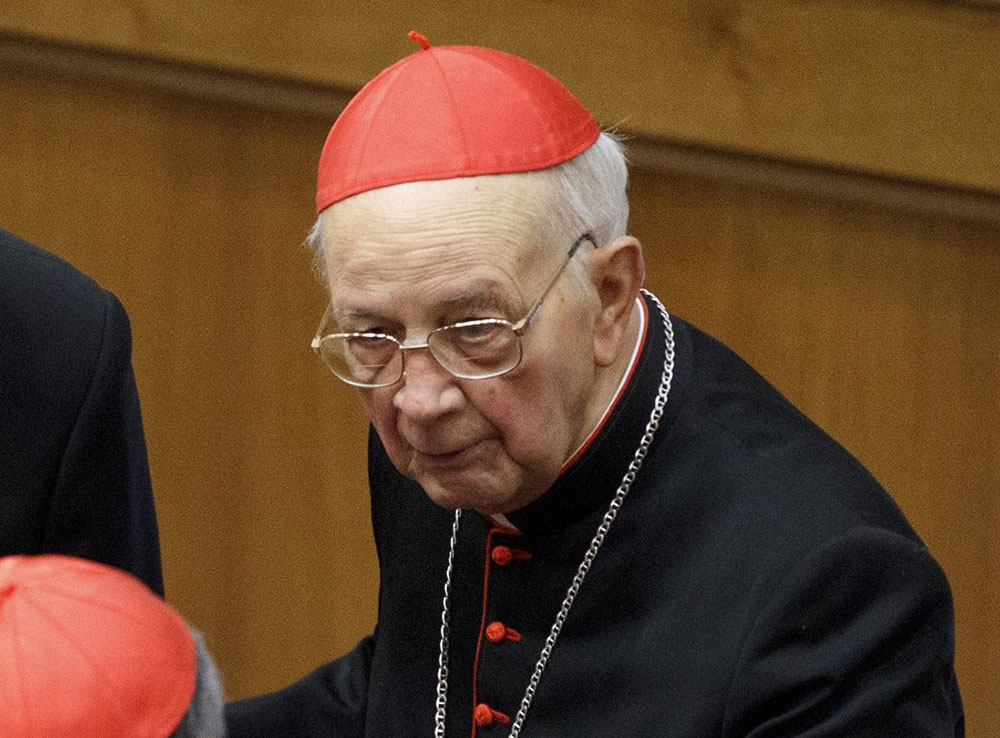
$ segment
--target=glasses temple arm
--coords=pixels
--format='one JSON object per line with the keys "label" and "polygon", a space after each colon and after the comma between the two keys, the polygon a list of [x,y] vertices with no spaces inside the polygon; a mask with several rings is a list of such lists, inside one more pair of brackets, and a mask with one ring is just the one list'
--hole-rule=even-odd
{"label": "glasses temple arm", "polygon": [[310,345],[313,351],[319,352],[323,328],[332,310],[332,304],[328,303]]}
{"label": "glasses temple arm", "polygon": [[584,241],[588,241],[596,247],[596,243],[593,238],[589,233],[585,233],[574,242],[571,247],[566,258],[546,288],[536,302],[534,303],[525,317],[512,327],[515,332],[519,333],[529,326],[538,312],[547,296],[558,282],[559,278],[568,266],[574,255]]}

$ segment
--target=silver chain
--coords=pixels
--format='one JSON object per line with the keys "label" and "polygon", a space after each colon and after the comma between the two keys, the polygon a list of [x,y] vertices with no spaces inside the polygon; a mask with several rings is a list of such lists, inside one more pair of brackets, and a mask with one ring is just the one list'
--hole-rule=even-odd
{"label": "silver chain", "polygon": [[448,681],[449,634],[451,582],[456,545],[462,510],[457,508],[452,528],[451,541],[446,572],[441,620],[441,631],[436,706],[435,738],[445,738],[445,721]]}
{"label": "silver chain", "polygon": [[[573,579],[543,647],[527,687],[519,710],[512,724],[508,738],[518,738],[529,708],[562,628],[585,577],[588,572],[638,473],[652,443],[667,401],[673,376],[674,354],[674,340],[673,329],[669,314],[657,298],[647,291],[643,291],[656,305],[663,319],[666,342],[662,377],[652,411],[644,433],[626,473],[585,554]],[[448,660],[451,582],[457,538],[462,511],[455,510],[444,588],[435,721],[435,738],[444,738],[448,681]]]}

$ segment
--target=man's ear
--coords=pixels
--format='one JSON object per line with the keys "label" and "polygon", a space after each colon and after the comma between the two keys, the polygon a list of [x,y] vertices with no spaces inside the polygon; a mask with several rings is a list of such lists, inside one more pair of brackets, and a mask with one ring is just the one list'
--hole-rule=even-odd
{"label": "man's ear", "polygon": [[635,237],[626,234],[594,250],[590,273],[599,299],[599,310],[594,328],[594,340],[595,362],[601,366],[610,366],[620,356],[636,298],[645,278],[645,268],[641,245]]}

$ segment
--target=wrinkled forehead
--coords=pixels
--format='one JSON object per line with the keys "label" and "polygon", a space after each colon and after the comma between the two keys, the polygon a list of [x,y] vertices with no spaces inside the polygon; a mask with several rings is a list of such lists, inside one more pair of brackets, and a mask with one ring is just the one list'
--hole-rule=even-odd
{"label": "wrinkled forehead", "polygon": [[560,238],[552,235],[554,219],[543,186],[533,176],[495,175],[482,177],[407,183],[374,190],[345,200],[324,211],[322,225],[327,278],[334,315],[380,315],[403,323],[438,322],[452,318],[461,319],[480,309],[515,316],[530,303],[529,295],[543,288],[539,283],[553,269],[553,246]]}
{"label": "wrinkled forehead", "polygon": [[355,271],[430,260],[442,262],[479,260],[521,265],[534,259],[552,242],[554,226],[550,194],[540,179],[529,174],[487,176],[404,183],[366,192],[333,205],[322,214],[322,231],[328,275],[332,283],[341,275]]}

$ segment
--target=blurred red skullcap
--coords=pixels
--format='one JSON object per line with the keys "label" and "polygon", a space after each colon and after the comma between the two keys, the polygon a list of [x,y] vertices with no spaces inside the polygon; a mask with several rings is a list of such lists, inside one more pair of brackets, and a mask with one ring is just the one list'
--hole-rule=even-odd
{"label": "blurred red skullcap", "polygon": [[471,46],[431,46],[425,37],[413,31],[409,36],[423,47],[389,67],[366,84],[340,114],[329,133],[320,158],[316,204],[318,212],[340,200],[365,191],[404,182],[531,171],[555,166],[583,152],[596,141],[601,131],[589,111],[551,74],[523,59],[497,50]]}
{"label": "blurred red skullcap", "polygon": [[193,699],[196,677],[195,645],[184,620],[137,579],[121,571],[104,565],[67,556],[46,555],[42,556],[11,556],[0,559],[0,734],[20,738],[166,738],[177,728]]}

